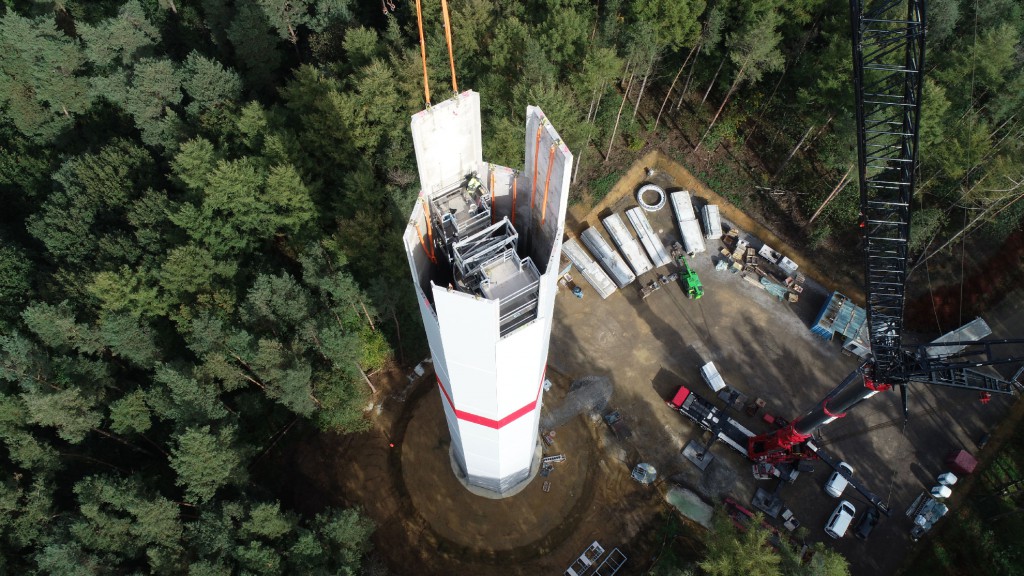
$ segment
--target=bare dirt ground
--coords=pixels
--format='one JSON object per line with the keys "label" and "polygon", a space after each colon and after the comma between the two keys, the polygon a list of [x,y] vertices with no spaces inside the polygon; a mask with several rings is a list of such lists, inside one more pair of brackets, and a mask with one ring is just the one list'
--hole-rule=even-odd
{"label": "bare dirt ground", "polygon": [[[596,414],[582,414],[557,427],[557,441],[545,451],[567,455],[548,478],[537,477],[522,493],[504,500],[489,500],[472,495],[455,480],[448,455],[448,436],[436,387],[430,374],[412,383],[397,371],[380,378],[370,432],[351,436],[313,435],[296,444],[280,465],[294,473],[288,487],[298,505],[313,513],[325,504],[361,506],[378,526],[373,539],[376,553],[394,574],[559,574],[595,539],[607,549],[618,546],[631,558],[619,574],[645,574],[662,542],[657,530],[667,510],[661,495],[675,483],[687,487],[714,504],[727,494],[747,504],[757,487],[745,458],[720,444],[711,450],[716,459],[703,473],[678,455],[683,445],[700,432],[664,403],[682,383],[709,398],[712,391],[700,380],[699,365],[714,360],[727,383],[747,395],[767,400],[766,412],[792,418],[818,401],[858,364],[856,359],[841,354],[838,345],[815,338],[807,328],[831,289],[811,281],[797,306],[777,301],[766,292],[712,266],[717,242],[709,242],[709,252],[693,260],[707,293],[700,301],[687,300],[678,284],[669,285],[642,302],[634,284],[602,301],[580,280],[586,292],[582,301],[565,292],[557,298],[548,372],[555,385],[544,395],[545,415],[565,405],[570,381],[586,376],[606,376],[614,386],[608,408],[621,411],[634,434],[629,439],[615,439]],[[974,440],[1006,416],[1011,403],[999,398],[984,406],[956,391],[914,390],[911,422],[904,426],[896,394],[881,394],[823,431],[820,441],[835,455],[853,464],[857,476],[889,502],[895,514],[881,523],[868,544],[850,537],[830,543],[847,556],[855,575],[892,574],[913,548],[908,535],[910,523],[900,511],[942,471],[942,458],[950,448],[974,449]],[[820,489],[830,471],[820,463],[782,494],[809,532],[808,542],[827,540],[822,528],[836,502]],[[574,215],[575,233],[604,214],[636,205],[631,195],[644,178],[644,162],[638,162],[602,203],[590,213]],[[685,170],[666,161],[659,164],[664,185],[697,188],[698,205],[710,200],[722,204],[724,216],[743,223],[741,214],[699,185]],[[997,337],[1021,336],[1022,307],[1010,302],[991,323]],[[630,481],[629,470],[640,461],[654,464],[661,480],[651,488]],[[652,225],[667,243],[678,237],[669,207],[651,216]],[[816,265],[776,239],[771,245],[813,271]],[[767,430],[760,413],[755,417],[735,416],[755,433]],[[699,541],[704,529],[684,523],[684,536]],[[865,503],[851,490],[845,494],[862,512]],[[746,222],[759,235],[772,239],[768,231]],[[551,481],[550,493],[542,490],[544,480]],[[817,280],[835,285],[827,275]]]}
{"label": "bare dirt ground", "polygon": [[[300,445],[287,464],[301,480],[295,488],[304,492],[298,499],[309,499],[309,489],[326,496],[327,504],[360,506],[378,524],[373,539],[376,552],[395,574],[559,574],[595,539],[610,549],[633,541],[662,508],[658,491],[643,487],[629,479],[629,449],[613,436],[600,420],[581,413],[557,428],[554,444],[545,447],[545,455],[564,454],[567,458],[547,477],[538,476],[519,494],[499,501],[472,495],[455,478],[449,456],[449,438],[439,397],[430,374],[412,384],[395,374],[385,385],[389,391],[369,432],[353,436],[322,435]],[[554,385],[544,400],[555,407],[563,401],[570,381],[555,370],[548,370]],[[647,550],[651,545],[639,541],[633,550]],[[544,481],[550,482],[550,491],[543,491]]]}

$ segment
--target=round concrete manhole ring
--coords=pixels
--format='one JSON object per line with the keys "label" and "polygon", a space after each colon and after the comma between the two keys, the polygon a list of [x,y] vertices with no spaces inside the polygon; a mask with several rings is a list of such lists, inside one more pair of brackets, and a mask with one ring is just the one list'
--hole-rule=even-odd
{"label": "round concrete manhole ring", "polygon": [[[655,212],[663,208],[666,202],[666,195],[664,190],[659,186],[652,184],[646,184],[639,189],[636,196],[638,204],[645,210],[649,212]],[[646,201],[645,198],[650,198],[653,194],[655,201],[651,202]]]}

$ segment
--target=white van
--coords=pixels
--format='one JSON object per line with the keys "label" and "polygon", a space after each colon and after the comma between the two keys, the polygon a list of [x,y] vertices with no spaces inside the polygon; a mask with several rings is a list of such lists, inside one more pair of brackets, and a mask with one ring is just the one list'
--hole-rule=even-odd
{"label": "white van", "polygon": [[701,367],[701,374],[705,381],[716,393],[726,388],[726,384],[717,369],[714,362],[709,362]]}
{"label": "white van", "polygon": [[856,514],[856,510],[852,504],[846,500],[842,500],[829,519],[824,529],[826,533],[833,538],[840,538],[844,536]]}
{"label": "white van", "polygon": [[[844,462],[840,462],[837,470],[833,472],[824,487],[825,491],[833,497],[837,498],[841,496],[848,484],[847,478],[853,476],[853,470],[851,466]],[[841,469],[846,474],[840,474]]]}

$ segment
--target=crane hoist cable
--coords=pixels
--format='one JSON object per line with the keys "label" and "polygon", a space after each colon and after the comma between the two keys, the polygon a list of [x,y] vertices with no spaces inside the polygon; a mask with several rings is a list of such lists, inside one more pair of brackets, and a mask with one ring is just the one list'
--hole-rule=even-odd
{"label": "crane hoist cable", "polygon": [[544,224],[546,216],[546,210],[548,198],[548,193],[551,176],[554,164],[554,159],[557,143],[552,143],[550,147],[549,156],[549,160],[544,191],[544,196],[542,204],[542,214],[541,225]]}
{"label": "crane hoist cable", "polygon": [[423,72],[425,101],[428,108],[431,104],[427,67],[425,41],[424,37],[422,16],[421,9],[421,0],[416,0],[416,5],[417,17],[420,40],[421,56]]}
{"label": "crane hoist cable", "polygon": [[445,33],[449,55],[451,70],[451,78],[453,91],[456,96],[459,93],[457,84],[453,52],[451,33],[451,28],[448,9],[447,0],[442,0],[442,8]]}

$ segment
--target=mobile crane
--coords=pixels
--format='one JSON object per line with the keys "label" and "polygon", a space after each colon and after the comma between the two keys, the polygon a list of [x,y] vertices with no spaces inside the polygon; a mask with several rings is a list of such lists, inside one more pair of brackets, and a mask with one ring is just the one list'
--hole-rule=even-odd
{"label": "mobile crane", "polygon": [[[902,344],[904,300],[912,206],[918,166],[918,136],[923,81],[925,38],[925,0],[850,0],[861,218],[859,224],[864,239],[866,315],[871,353],[868,359],[811,409],[778,430],[755,435],[707,401],[682,386],[669,405],[701,426],[734,448],[744,447],[748,458],[763,468],[791,467],[806,459],[820,458],[838,470],[836,461],[819,450],[812,436],[816,430],[847,414],[856,405],[880,392],[900,387],[904,418],[908,417],[907,386],[919,383],[979,391],[983,399],[994,393],[1013,394],[1024,389],[1020,381],[1024,365],[1009,380],[975,368],[1000,364],[1021,364],[1024,358],[1005,356],[1005,352],[1024,340],[996,340],[931,344],[908,348]],[[851,484],[883,513],[890,514],[886,504],[851,477]]]}

